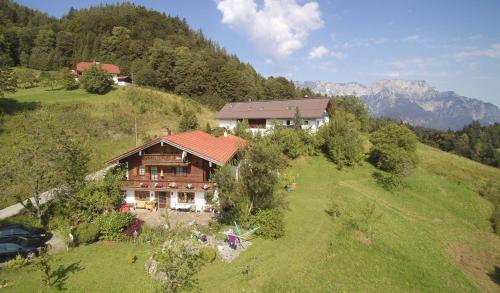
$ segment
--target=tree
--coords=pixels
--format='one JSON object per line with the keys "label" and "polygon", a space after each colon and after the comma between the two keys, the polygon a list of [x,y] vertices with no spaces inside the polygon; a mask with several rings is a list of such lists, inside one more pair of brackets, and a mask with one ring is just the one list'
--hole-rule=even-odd
{"label": "tree", "polygon": [[[10,170],[6,192],[15,197],[25,208],[28,212],[36,218],[43,227],[47,228],[50,216],[51,203],[66,199],[68,195],[72,195],[83,186],[87,172],[88,155],[82,147],[82,143],[69,136],[62,128],[57,126],[50,114],[46,112],[42,112],[32,115],[27,115],[20,127],[16,138],[17,143],[16,147],[10,155],[7,163]],[[44,202],[49,195],[41,196],[44,191],[50,191],[53,200],[45,205]],[[28,198],[32,200],[23,201]]]}
{"label": "tree", "polygon": [[235,122],[237,123],[233,131],[235,135],[248,140],[252,138],[252,134],[249,128],[248,120],[247,119],[243,119],[245,120]]}
{"label": "tree", "polygon": [[199,125],[197,117],[194,111],[190,109],[185,109],[183,113],[180,118],[179,125],[179,131],[182,132],[193,130],[197,129]]}
{"label": "tree", "polygon": [[254,209],[266,209],[275,207],[278,203],[275,196],[279,180],[278,172],[285,166],[285,161],[278,146],[274,143],[264,140],[254,143],[251,147],[246,149],[240,170],[241,176],[242,192],[249,198],[245,212],[247,216],[251,214]]}
{"label": "tree", "polygon": [[13,93],[16,91],[17,83],[17,79],[12,70],[13,69],[7,68],[1,68],[0,66],[0,98],[4,97],[5,92]]}
{"label": "tree", "polygon": [[88,69],[84,70],[80,78],[80,82],[87,92],[92,93],[100,94],[104,94],[110,91],[114,83],[110,75],[105,71],[101,70],[98,66],[94,65]]}
{"label": "tree", "polygon": [[369,126],[369,117],[368,112],[364,104],[358,97],[354,96],[344,96],[338,97],[338,96],[331,99],[332,103],[332,107],[330,109],[331,113],[330,113],[332,117],[336,115],[336,112],[340,110],[349,113],[353,114],[358,122],[359,120],[360,126],[362,131],[367,131]]}
{"label": "tree", "polygon": [[358,124],[353,115],[342,111],[337,111],[328,125],[321,127],[320,134],[324,141],[324,149],[331,160],[336,163],[339,169],[343,168],[345,166],[352,166],[360,162],[363,158],[363,142],[360,136]]}
{"label": "tree", "polygon": [[301,116],[300,111],[298,107],[296,107],[295,110],[293,122],[294,124],[294,129],[297,130],[302,130],[302,126],[304,122],[304,121]]}
{"label": "tree", "polygon": [[376,177],[385,187],[396,187],[400,185],[403,179],[411,174],[417,163],[418,159],[416,152],[417,144],[417,139],[414,133],[405,126],[392,123],[371,134],[370,140],[373,145],[370,152],[370,159],[375,166],[380,169],[391,174],[388,177],[381,173],[377,173]]}

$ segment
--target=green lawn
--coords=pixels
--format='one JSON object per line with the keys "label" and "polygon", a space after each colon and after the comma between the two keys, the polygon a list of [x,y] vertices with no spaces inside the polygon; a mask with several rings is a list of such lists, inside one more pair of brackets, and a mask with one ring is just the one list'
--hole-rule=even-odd
{"label": "green lawn", "polygon": [[[480,291],[478,283],[485,290],[493,291],[496,286],[485,273],[472,277],[466,275],[451,257],[455,253],[466,253],[465,258],[479,252],[492,257],[500,255],[500,239],[491,233],[488,219],[492,206],[470,189],[471,180],[459,185],[453,180],[434,174],[436,170],[427,168],[437,159],[432,156],[426,156],[428,152],[446,161],[451,155],[420,145],[421,159],[426,161],[411,179],[408,188],[400,192],[390,193],[379,188],[370,176],[374,169],[368,164],[356,169],[339,171],[323,157],[297,161],[289,171],[297,175],[297,190],[289,195],[289,210],[286,216],[286,237],[273,241],[257,240],[247,252],[231,264],[219,263],[205,267],[199,275],[201,286],[208,292],[225,291],[289,292],[303,291],[324,292],[407,292],[451,292]],[[369,239],[363,234],[347,228],[346,221],[351,216],[357,217],[367,204],[375,202],[377,212],[382,214],[382,218],[376,224],[373,238]],[[453,162],[461,167],[472,167],[476,171],[481,171],[483,179],[490,178],[500,180],[500,171],[464,159]],[[343,208],[343,215],[335,221],[325,212],[331,197]],[[493,266],[486,260],[484,271],[493,270]],[[471,251],[452,251],[457,246],[467,248]],[[443,170],[449,165],[433,166]],[[251,270],[249,274],[243,273],[247,267]]]}
{"label": "green lawn", "polygon": [[[136,246],[132,243],[125,243],[102,242],[95,244],[81,247],[65,252],[56,255],[53,267],[54,271],[53,284],[51,288],[41,288],[41,273],[33,270],[32,265],[13,271],[2,271],[1,278],[13,283],[13,286],[0,290],[4,292],[55,292],[63,290],[70,292],[152,292],[154,284],[144,270],[144,264],[148,257],[148,249],[144,246]],[[130,265],[127,261],[127,255],[130,251],[137,255],[137,262]]]}

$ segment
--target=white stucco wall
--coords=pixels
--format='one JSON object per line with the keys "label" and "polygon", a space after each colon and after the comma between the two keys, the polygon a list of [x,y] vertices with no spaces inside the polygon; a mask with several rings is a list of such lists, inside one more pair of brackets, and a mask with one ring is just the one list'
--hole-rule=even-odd
{"label": "white stucco wall", "polygon": [[135,204],[136,200],[135,202],[135,194],[134,190],[126,190],[126,203],[129,204]]}
{"label": "white stucco wall", "polygon": [[[195,194],[194,204],[197,206],[197,209],[203,209],[206,203],[205,196],[206,192],[204,191],[196,191]],[[173,191],[172,193],[171,191],[170,203],[170,207],[173,209],[175,209],[175,207],[178,202],[178,193],[177,191]]]}
{"label": "white stucco wall", "polygon": [[[266,128],[250,128],[250,131],[255,134],[255,133],[259,132],[264,135],[266,132],[274,127],[274,123],[278,123],[280,125],[287,126],[287,120],[291,121],[288,125],[293,126],[293,119],[266,119]],[[314,133],[318,131],[319,127],[329,122],[329,118],[326,114],[324,117],[319,118],[315,118],[303,119],[308,121],[308,125],[302,125],[302,129],[308,129]],[[235,128],[237,120],[219,120],[219,127],[223,127],[229,130],[233,130]]]}

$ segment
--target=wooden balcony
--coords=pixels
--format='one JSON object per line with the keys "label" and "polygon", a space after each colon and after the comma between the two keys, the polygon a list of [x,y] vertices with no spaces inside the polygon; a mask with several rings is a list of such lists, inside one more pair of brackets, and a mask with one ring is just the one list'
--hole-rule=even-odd
{"label": "wooden balcony", "polygon": [[145,154],[142,158],[142,162],[144,165],[165,166],[187,166],[191,163],[185,158],[183,161],[182,156],[183,155],[177,154]]}
{"label": "wooden balcony", "polygon": [[195,182],[187,180],[177,181],[155,181],[133,180],[124,180],[122,184],[122,189],[130,189],[142,191],[203,191],[207,191],[212,190],[213,184],[209,182]]}

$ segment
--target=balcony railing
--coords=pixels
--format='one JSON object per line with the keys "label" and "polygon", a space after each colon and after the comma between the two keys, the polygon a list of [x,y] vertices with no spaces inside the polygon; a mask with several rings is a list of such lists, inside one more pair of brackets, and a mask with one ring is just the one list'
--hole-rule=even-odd
{"label": "balcony railing", "polygon": [[169,166],[167,165],[176,166],[184,166],[189,165],[187,158],[183,159],[181,154],[145,154],[142,159],[142,163],[145,165],[164,165]]}
{"label": "balcony railing", "polygon": [[147,190],[171,191],[180,190],[184,191],[187,190],[211,190],[213,184],[209,182],[204,182],[182,181],[152,181],[130,180],[124,180],[122,186],[124,189]]}

